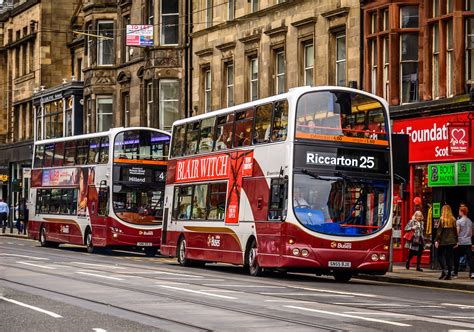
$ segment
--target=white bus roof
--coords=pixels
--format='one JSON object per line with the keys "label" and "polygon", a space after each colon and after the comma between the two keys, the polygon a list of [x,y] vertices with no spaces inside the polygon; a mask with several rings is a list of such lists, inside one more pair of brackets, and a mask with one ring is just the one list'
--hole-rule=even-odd
{"label": "white bus roof", "polygon": [[109,136],[114,136],[120,132],[126,131],[137,130],[148,130],[161,133],[168,136],[172,135],[168,132],[154,128],[144,127],[116,127],[118,128],[113,128],[107,131],[100,132],[80,135],[70,136],[66,137],[54,138],[37,141],[33,144],[38,145],[66,141],[74,140],[91,138]]}

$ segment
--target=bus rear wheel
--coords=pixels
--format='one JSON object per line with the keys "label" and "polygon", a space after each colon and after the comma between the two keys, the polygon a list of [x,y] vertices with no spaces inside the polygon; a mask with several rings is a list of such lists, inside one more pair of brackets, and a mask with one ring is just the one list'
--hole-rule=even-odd
{"label": "bus rear wheel", "polygon": [[185,266],[190,266],[192,265],[190,260],[186,258],[186,241],[184,237],[183,236],[179,242],[177,252],[177,258],[180,265]]}
{"label": "bus rear wheel", "polygon": [[263,268],[260,267],[258,263],[257,254],[257,245],[255,239],[249,247],[247,253],[247,257],[248,269],[250,275],[253,276],[261,276],[263,273]]}
{"label": "bus rear wheel", "polygon": [[352,277],[352,274],[349,272],[345,272],[342,271],[338,272],[334,272],[334,277],[337,283],[338,282],[342,282],[344,283],[349,282]]}
{"label": "bus rear wheel", "polygon": [[42,247],[46,247],[57,248],[59,245],[59,243],[48,241],[47,242],[46,235],[46,230],[45,226],[42,226],[40,230],[39,242]]}

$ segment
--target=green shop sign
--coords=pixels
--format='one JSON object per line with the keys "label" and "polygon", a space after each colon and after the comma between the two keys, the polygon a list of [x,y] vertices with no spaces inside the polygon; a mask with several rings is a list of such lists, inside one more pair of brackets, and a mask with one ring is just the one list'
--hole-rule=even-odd
{"label": "green shop sign", "polygon": [[449,186],[464,185],[472,185],[472,171],[471,162],[458,162],[456,163],[430,164],[428,166],[428,186],[431,187]]}

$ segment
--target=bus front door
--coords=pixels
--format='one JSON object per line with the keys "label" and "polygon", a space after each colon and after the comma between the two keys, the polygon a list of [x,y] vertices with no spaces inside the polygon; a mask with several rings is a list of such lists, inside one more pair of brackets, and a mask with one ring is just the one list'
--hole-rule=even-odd
{"label": "bus front door", "polygon": [[88,197],[90,217],[92,236],[94,246],[102,247],[107,245],[107,209],[108,203],[107,205],[109,193],[107,188],[98,188],[95,186],[90,186],[88,192]]}

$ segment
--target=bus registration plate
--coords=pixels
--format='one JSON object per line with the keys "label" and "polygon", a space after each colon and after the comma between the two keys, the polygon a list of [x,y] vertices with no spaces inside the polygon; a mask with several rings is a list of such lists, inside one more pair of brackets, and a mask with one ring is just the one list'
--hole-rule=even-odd
{"label": "bus registration plate", "polygon": [[150,242],[137,242],[137,246],[141,246],[146,247],[152,246],[152,243]]}
{"label": "bus registration plate", "polygon": [[351,266],[351,262],[343,261],[329,261],[328,263],[328,267],[333,267],[346,268],[350,268]]}

